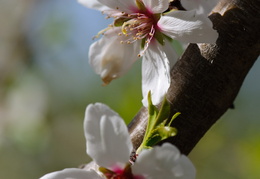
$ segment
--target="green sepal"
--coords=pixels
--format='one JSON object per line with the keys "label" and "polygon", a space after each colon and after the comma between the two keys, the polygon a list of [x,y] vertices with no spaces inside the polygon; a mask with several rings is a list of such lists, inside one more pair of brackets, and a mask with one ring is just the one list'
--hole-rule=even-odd
{"label": "green sepal", "polygon": [[163,38],[167,39],[168,41],[172,42],[174,40],[172,38],[162,33]]}
{"label": "green sepal", "polygon": [[155,21],[159,21],[160,17],[161,19],[162,14],[160,13],[156,13],[158,14],[153,14],[153,19],[154,17]]}
{"label": "green sepal", "polygon": [[141,41],[141,47],[143,50],[146,43],[146,39],[144,37]]}
{"label": "green sepal", "polygon": [[163,101],[159,112],[157,118],[155,125],[156,126],[162,123],[166,124],[166,123],[165,119],[169,119],[168,118],[170,114],[170,105],[166,98],[165,96]]}
{"label": "green sepal", "polygon": [[146,134],[150,133],[150,132],[153,128],[156,123],[156,119],[158,115],[159,111],[158,110],[152,103],[151,97],[151,93],[149,90],[148,95],[148,111],[149,115],[147,127],[146,132]]}
{"label": "green sepal", "polygon": [[170,9],[172,10],[162,13],[162,15],[166,15],[174,11],[177,11],[177,9]]}
{"label": "green sepal", "polygon": [[116,172],[112,172],[114,171],[108,169],[104,167],[99,167],[98,170],[105,175],[109,174],[113,174]]}
{"label": "green sepal", "polygon": [[170,137],[172,137],[176,135],[177,133],[177,129],[173,127],[165,126],[162,126],[158,127],[151,132],[151,137],[147,139],[146,146],[153,146],[157,144],[157,143]]}
{"label": "green sepal", "polygon": [[126,21],[130,20],[130,17],[129,19],[127,18],[118,18],[114,20],[114,25],[115,27],[119,27],[123,25]]}
{"label": "green sepal", "polygon": [[178,117],[178,116],[182,113],[178,112],[174,114],[171,119],[167,126],[169,126],[170,127],[172,122],[173,122],[174,119]]}
{"label": "green sepal", "polygon": [[154,38],[163,46],[165,43],[164,39],[165,35],[163,33],[156,31],[154,35]]}
{"label": "green sepal", "polygon": [[177,129],[171,126],[172,121],[181,113],[177,113],[171,118],[170,122],[168,119],[170,114],[170,105],[165,96],[161,106],[160,110],[156,109],[158,108],[152,104],[151,95],[150,91],[148,94],[148,113],[149,115],[147,127],[142,144],[140,146],[137,151],[138,154],[142,149],[152,148],[152,147],[156,144],[161,141],[174,136],[177,134]]}
{"label": "green sepal", "polygon": [[141,0],[136,0],[136,4],[139,10],[141,11],[145,11],[146,9],[145,5],[144,4]]}

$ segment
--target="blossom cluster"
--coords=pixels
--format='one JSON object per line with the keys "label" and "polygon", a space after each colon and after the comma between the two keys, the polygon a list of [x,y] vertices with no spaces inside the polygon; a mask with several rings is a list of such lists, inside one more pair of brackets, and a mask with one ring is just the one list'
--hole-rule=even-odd
{"label": "blossom cluster", "polygon": [[179,10],[174,5],[175,0],[169,6],[170,0],[80,0],[79,2],[90,8],[99,10],[109,18],[114,18],[114,22],[105,29],[100,32],[97,36],[103,34],[102,38],[92,44],[89,51],[89,61],[96,73],[100,75],[105,85],[109,84],[112,80],[120,77],[125,74],[136,60],[142,57],[142,81],[143,105],[147,107],[147,95],[150,90],[152,94],[152,99],[155,104],[159,104],[162,100],[170,85],[170,69],[175,63],[178,57],[171,45],[171,40],[177,40],[184,43],[214,43],[219,35],[212,27],[212,23],[206,15],[217,1],[215,0],[181,0],[182,5],[185,10]]}
{"label": "blossom cluster", "polygon": [[[169,112],[169,105],[165,99],[165,95],[170,85],[170,69],[177,60],[177,56],[171,44],[174,39],[186,43],[215,43],[218,36],[217,32],[212,28],[212,24],[207,15],[210,11],[217,1],[197,0],[85,0],[77,0],[81,3],[88,7],[102,11],[109,18],[115,19],[108,27],[97,34],[97,38],[102,35],[100,39],[96,41],[90,46],[89,55],[89,61],[96,73],[100,75],[105,85],[109,84],[113,80],[122,76],[129,70],[134,62],[142,57],[142,81],[143,105],[149,109],[149,116],[147,128],[143,142],[140,146],[137,151],[133,153],[133,148],[127,127],[122,119],[119,115],[104,104],[99,103],[87,105],[84,122],[84,130],[86,141],[86,152],[93,160],[95,167],[85,169],[73,168],[69,168],[44,175],[41,179],[157,179],[195,179],[195,168],[189,159],[184,155],[173,145],[169,143],[165,143],[161,146],[155,146],[155,144],[169,137],[175,136],[178,130],[171,126],[171,121],[180,114],[178,112],[171,120],[165,119]],[[152,103],[156,105],[162,102],[161,108],[159,111]]]}
{"label": "blossom cluster", "polygon": [[139,153],[135,162],[129,161],[133,148],[127,128],[122,118],[115,112],[105,105],[100,103],[90,104],[86,109],[84,123],[84,127],[86,142],[87,153],[99,167],[99,170],[91,169],[87,170],[75,168],[70,168],[44,175],[41,179],[100,179],[105,178],[110,179],[114,178],[121,179],[179,179],[191,179],[195,178],[195,169],[190,160],[186,156],[182,155],[176,147],[168,143],[166,143],[161,146],[154,147],[153,149],[144,149]]}

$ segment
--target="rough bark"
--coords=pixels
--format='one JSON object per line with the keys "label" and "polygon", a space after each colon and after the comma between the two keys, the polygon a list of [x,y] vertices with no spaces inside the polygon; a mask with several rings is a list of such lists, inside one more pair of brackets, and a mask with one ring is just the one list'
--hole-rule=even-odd
{"label": "rough bark", "polygon": [[[235,1],[223,1],[217,5],[210,17],[213,23],[214,27],[219,33],[219,37],[216,44],[190,44],[183,55],[178,61],[171,71],[172,82],[167,95],[167,98],[171,104],[171,116],[176,112],[183,113],[173,122],[173,126],[178,129],[178,135],[167,140],[178,147],[183,154],[188,154],[216,121],[231,107],[248,72],[253,65],[260,53],[260,17],[260,4],[258,0],[237,0]],[[129,125],[129,129],[134,147],[137,148],[142,140],[145,127],[147,123],[147,110],[143,107]]]}

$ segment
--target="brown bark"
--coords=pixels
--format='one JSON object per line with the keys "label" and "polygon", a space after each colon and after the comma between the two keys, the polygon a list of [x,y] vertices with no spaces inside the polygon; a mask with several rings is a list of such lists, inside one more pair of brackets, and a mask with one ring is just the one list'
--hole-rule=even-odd
{"label": "brown bark", "polygon": [[[260,4],[258,0],[238,0],[236,1],[223,1],[217,5],[210,17],[213,23],[214,27],[219,33],[219,37],[216,44],[190,44],[183,55],[178,61],[171,71],[172,81],[170,88],[167,95],[167,98],[171,104],[171,116],[176,112],[183,113],[173,122],[173,126],[178,129],[178,135],[167,140],[178,147],[183,154],[188,154],[216,121],[231,107],[248,72],[253,65],[259,55],[260,51],[259,31],[260,29]],[[147,121],[147,110],[143,107],[129,125],[129,129],[135,149],[139,146],[142,139]]]}

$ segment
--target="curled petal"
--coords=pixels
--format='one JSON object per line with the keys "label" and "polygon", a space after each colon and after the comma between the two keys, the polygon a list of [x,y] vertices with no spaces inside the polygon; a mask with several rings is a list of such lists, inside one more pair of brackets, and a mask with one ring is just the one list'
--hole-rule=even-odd
{"label": "curled petal", "polygon": [[123,165],[128,162],[129,158],[132,148],[132,144],[129,135],[128,130],[122,118],[118,114],[113,111],[107,106],[101,103],[97,103],[92,105],[92,104],[87,107],[85,115],[84,126],[85,135],[87,143],[87,152],[98,165],[104,167],[108,168],[117,165]]}
{"label": "curled petal", "polygon": [[195,169],[193,165],[189,159],[185,156],[180,154],[179,150],[174,146],[168,143],[165,143],[161,146],[157,146],[152,149],[148,150],[143,150],[138,157],[132,169],[134,174],[138,175],[142,174],[145,178],[154,179],[162,178],[165,179],[195,179],[195,173],[196,175]]}
{"label": "curled petal", "polygon": [[143,0],[143,2],[145,6],[148,10],[154,14],[159,13],[161,13],[167,10],[169,6],[169,0]]}
{"label": "curled petal", "polygon": [[160,20],[158,21],[158,25],[163,33],[164,33],[174,39],[176,39],[183,42],[194,43],[215,43],[217,38],[218,38],[218,34],[217,31],[213,29],[212,24],[212,23],[205,15],[201,14],[197,14],[196,11],[173,11],[166,15],[167,16],[162,16]]}
{"label": "curled petal", "polygon": [[90,46],[89,55],[89,60],[90,64],[94,69],[96,73],[100,75],[104,83],[105,84],[109,84],[112,80],[117,78],[121,76],[127,72],[132,65],[138,58],[138,54],[140,50],[140,42],[136,42],[128,44],[125,36],[120,36],[117,34],[121,32],[121,28],[112,28],[106,32],[102,38],[94,43]]}
{"label": "curled petal", "polygon": [[89,171],[81,169],[73,168],[68,168],[63,170],[54,172],[47,174],[40,178],[41,179],[91,179],[102,179],[102,177],[101,177],[94,171],[93,170]]}
{"label": "curled petal", "polygon": [[149,91],[151,91],[152,99],[153,103],[156,105],[160,103],[163,99],[170,85],[170,69],[169,62],[166,55],[163,50],[161,45],[157,42],[153,41],[145,52],[142,62],[142,88],[143,98],[142,102],[144,106],[148,107],[147,96]]}

